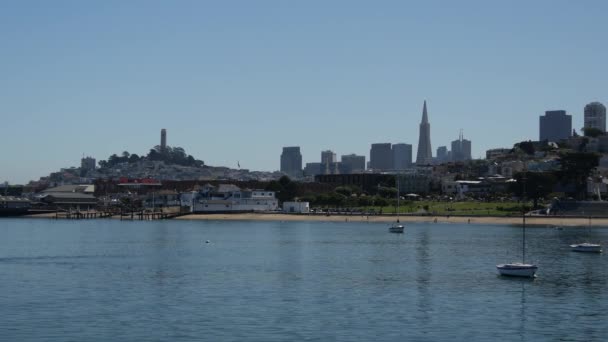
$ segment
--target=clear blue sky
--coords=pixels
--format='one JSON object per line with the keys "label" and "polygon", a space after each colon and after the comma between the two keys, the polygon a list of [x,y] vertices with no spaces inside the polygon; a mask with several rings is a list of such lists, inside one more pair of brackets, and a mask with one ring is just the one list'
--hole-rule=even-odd
{"label": "clear blue sky", "polygon": [[460,127],[472,142],[474,157],[482,156],[487,148],[512,146],[517,141],[538,138],[538,116],[548,109],[564,109],[573,115],[573,127],[581,128],[583,106],[590,101],[608,102],[608,39],[608,1],[229,1],[6,1],[0,1],[0,102],[1,130],[0,181],[23,183],[64,167],[77,166],[83,153],[101,160],[121,151],[143,154],[159,142],[161,127],[168,130],[168,145],[184,147],[187,152],[211,165],[249,168],[255,170],[277,170],[282,146],[300,145],[305,162],[319,161],[321,149],[333,149],[338,155],[352,153],[368,155],[371,142],[412,143],[416,151],[423,99],[428,101],[433,150],[457,138]]}

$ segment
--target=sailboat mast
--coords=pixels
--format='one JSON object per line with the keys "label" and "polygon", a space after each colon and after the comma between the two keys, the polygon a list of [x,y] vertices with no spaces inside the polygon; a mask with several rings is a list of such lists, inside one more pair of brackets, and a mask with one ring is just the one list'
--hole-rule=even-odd
{"label": "sailboat mast", "polygon": [[399,179],[397,176],[397,222],[399,222],[399,217],[400,199],[399,180]]}
{"label": "sailboat mast", "polygon": [[526,206],[525,208],[526,202],[525,203],[526,197],[526,173],[524,173],[523,180],[523,199],[522,218],[523,222],[522,235],[523,235],[522,242],[522,263],[525,264],[525,249],[526,251],[525,245],[526,247],[525,238],[525,228],[526,230],[525,218]]}

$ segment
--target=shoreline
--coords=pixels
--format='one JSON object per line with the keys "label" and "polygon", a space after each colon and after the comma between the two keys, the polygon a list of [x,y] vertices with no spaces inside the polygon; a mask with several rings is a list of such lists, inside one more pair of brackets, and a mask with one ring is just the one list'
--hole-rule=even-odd
{"label": "shoreline", "polygon": [[[237,214],[190,214],[174,218],[177,220],[208,220],[257,221],[296,221],[303,222],[307,221],[314,222],[359,222],[388,223],[396,221],[396,216],[386,216],[376,215],[372,216],[352,215],[332,215],[300,214],[266,213],[239,213]],[[522,217],[464,216],[399,216],[400,222],[419,223],[460,223],[483,224],[522,225]],[[574,227],[578,226],[585,227],[589,226],[589,218],[563,217],[550,217],[526,216],[526,226],[567,226]],[[591,227],[608,227],[608,218],[591,218]]]}
{"label": "shoreline", "polygon": [[[172,218],[170,220],[188,220],[211,221],[215,220],[234,221],[262,221],[317,222],[357,222],[386,223],[395,222],[397,216],[387,215],[374,215],[370,216],[358,215],[332,215],[308,214],[262,213],[238,213],[230,214],[224,213],[222,214],[189,214]],[[522,217],[472,216],[432,216],[400,216],[399,221],[405,223],[442,223],[516,225],[522,225]],[[554,226],[559,227],[563,226],[574,227],[608,227],[608,218],[591,218],[591,225],[588,218],[576,217],[558,217],[526,216],[526,226]],[[55,219],[55,214],[38,214],[19,216],[25,218]],[[118,215],[107,219],[120,219]]]}

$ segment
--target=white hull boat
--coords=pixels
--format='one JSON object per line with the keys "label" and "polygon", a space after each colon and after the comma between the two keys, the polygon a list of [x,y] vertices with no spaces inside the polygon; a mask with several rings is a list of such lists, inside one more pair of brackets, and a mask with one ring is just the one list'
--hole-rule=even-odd
{"label": "white hull boat", "polygon": [[576,244],[570,245],[571,249],[576,252],[596,253],[600,253],[602,252],[601,245],[599,244],[585,243],[579,243],[581,244]]}
{"label": "white hull boat", "polygon": [[395,225],[394,225],[389,228],[389,232],[394,233],[403,233],[404,231],[404,226],[402,225],[397,224]]}
{"label": "white hull boat", "polygon": [[537,266],[532,264],[518,263],[511,263],[507,264],[500,264],[496,266],[498,273],[503,276],[526,277],[535,277],[535,274],[538,268]]}

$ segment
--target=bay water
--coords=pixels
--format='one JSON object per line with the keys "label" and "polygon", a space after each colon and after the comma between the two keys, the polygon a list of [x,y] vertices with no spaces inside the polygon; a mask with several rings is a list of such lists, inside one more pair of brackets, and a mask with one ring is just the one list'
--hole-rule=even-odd
{"label": "bay water", "polygon": [[605,254],[571,253],[568,244],[587,241],[608,244],[608,229],[535,227],[527,229],[527,260],[539,264],[538,278],[532,280],[498,277],[495,264],[521,260],[521,230],[520,226],[460,224],[406,224],[405,234],[389,234],[387,223],[220,221],[122,221],[107,219],[74,221],[17,218],[0,220],[0,341],[447,341],[608,341],[608,259]]}

